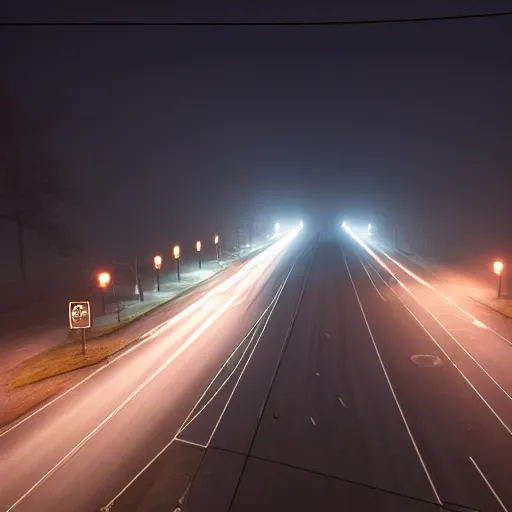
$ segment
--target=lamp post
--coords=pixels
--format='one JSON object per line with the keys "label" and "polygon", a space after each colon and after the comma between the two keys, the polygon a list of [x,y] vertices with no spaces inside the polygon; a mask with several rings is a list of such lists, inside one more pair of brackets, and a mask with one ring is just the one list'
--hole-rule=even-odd
{"label": "lamp post", "polygon": [[502,274],[504,267],[504,265],[502,261],[498,260],[494,262],[493,266],[494,272],[498,277],[498,282],[497,297],[500,298],[501,294],[502,278]]}
{"label": "lamp post", "polygon": [[201,241],[197,241],[196,244],[196,250],[198,254],[198,260],[199,268],[201,271],[202,266],[201,255]]}
{"label": "lamp post", "polygon": [[106,308],[105,299],[105,291],[111,283],[111,274],[108,272],[105,271],[98,273],[97,278],[98,286],[102,291],[101,297],[102,299],[102,313],[104,316]]}
{"label": "lamp post", "polygon": [[219,262],[220,257],[219,248],[219,236],[217,233],[214,238],[215,247],[216,249],[216,253],[217,261]]}
{"label": "lamp post", "polygon": [[173,255],[176,261],[177,267],[177,275],[178,281],[181,281],[180,270],[180,247],[177,245],[175,245],[173,249]]}
{"label": "lamp post", "polygon": [[153,264],[156,271],[157,291],[160,292],[160,283],[159,272],[163,261],[161,256],[160,255],[156,255],[153,259]]}

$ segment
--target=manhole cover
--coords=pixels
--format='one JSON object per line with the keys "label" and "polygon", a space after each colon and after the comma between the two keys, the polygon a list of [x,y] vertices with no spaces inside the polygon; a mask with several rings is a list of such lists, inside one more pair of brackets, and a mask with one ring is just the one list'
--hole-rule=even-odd
{"label": "manhole cover", "polygon": [[441,366],[442,362],[440,358],[436,356],[430,355],[420,354],[411,356],[410,358],[412,362],[420,366],[427,367],[434,367]]}

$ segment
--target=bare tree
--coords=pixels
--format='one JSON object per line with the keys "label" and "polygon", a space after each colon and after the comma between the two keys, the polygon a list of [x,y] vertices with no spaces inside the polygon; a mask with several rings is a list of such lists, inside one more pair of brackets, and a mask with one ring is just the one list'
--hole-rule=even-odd
{"label": "bare tree", "polygon": [[0,91],[0,219],[16,223],[17,229],[17,249],[22,280],[26,279],[26,254],[24,234],[26,230],[34,232],[52,251],[62,255],[69,255],[74,247],[64,222],[63,208],[74,194],[72,188],[66,185],[60,172],[60,164],[50,152],[42,125],[37,121],[35,116],[30,116],[13,97],[4,91]]}

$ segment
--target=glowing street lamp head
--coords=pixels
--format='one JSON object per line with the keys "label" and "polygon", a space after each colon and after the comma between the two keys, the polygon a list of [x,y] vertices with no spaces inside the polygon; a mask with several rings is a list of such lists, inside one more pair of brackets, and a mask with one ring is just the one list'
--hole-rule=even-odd
{"label": "glowing street lamp head", "polygon": [[497,275],[501,275],[503,271],[504,267],[504,265],[502,261],[496,260],[493,265],[494,273]]}
{"label": "glowing street lamp head", "polygon": [[162,261],[163,261],[161,256],[160,255],[156,255],[153,260],[153,263],[156,270],[160,269],[162,265]]}
{"label": "glowing street lamp head", "polygon": [[279,232],[280,228],[280,223],[278,222],[276,222],[274,227],[276,232]]}
{"label": "glowing street lamp head", "polygon": [[200,252],[201,250],[201,241],[197,241],[196,244],[196,248],[197,252]]}
{"label": "glowing street lamp head", "polygon": [[303,228],[304,226],[304,224],[301,220],[299,223],[300,228]]}
{"label": "glowing street lamp head", "polygon": [[215,235],[214,239],[214,243],[217,244],[219,243],[219,236],[217,235]]}
{"label": "glowing street lamp head", "polygon": [[347,227],[347,223],[348,222],[344,221],[343,220],[342,225],[343,228]]}
{"label": "glowing street lamp head", "polygon": [[180,247],[177,245],[176,244],[173,248],[173,255],[175,259],[178,259],[180,256]]}
{"label": "glowing street lamp head", "polygon": [[104,288],[108,287],[111,281],[111,274],[108,272],[102,272],[97,275],[98,284],[100,288]]}

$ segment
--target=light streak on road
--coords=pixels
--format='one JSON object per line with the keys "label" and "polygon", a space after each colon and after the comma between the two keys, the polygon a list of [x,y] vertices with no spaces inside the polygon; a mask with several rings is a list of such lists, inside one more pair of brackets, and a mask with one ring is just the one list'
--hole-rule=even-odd
{"label": "light streak on road", "polygon": [[[128,355],[142,347],[151,340],[187,318],[192,316],[204,305],[217,294],[228,291],[238,283],[250,276],[250,286],[260,278],[263,272],[287,246],[294,238],[296,234],[291,234],[276,242],[249,261],[232,276],[209,291],[205,295],[194,302],[168,320],[146,331],[133,346],[121,352],[107,365],[103,365],[62,393],[52,399],[0,433],[0,438],[5,436],[43,411],[106,369]],[[257,268],[260,274],[250,273]],[[266,262],[265,268],[261,266]]]}
{"label": "light streak on road", "polygon": [[[426,287],[453,306],[469,318],[472,324],[480,328],[489,330],[504,341],[512,345],[512,341],[502,335],[491,328],[460,306],[449,297],[442,293],[433,286],[385,252],[381,247],[379,251],[387,258],[407,274],[419,283]],[[352,237],[357,242],[387,271],[396,278],[394,274],[386,264],[376,254],[373,250],[358,237],[348,225],[345,225],[344,228]],[[401,286],[407,289],[401,281],[400,282]]]}
{"label": "light streak on road", "polygon": [[[487,376],[510,401],[512,397],[473,356],[453,335],[436,316],[389,268],[354,232],[346,225],[345,229],[350,235],[357,242],[385,268],[393,277],[397,282],[424,310],[428,312],[435,321],[446,333],[461,349]],[[395,295],[422,327],[430,338],[438,347],[466,381],[477,394],[510,435],[512,435],[512,431],[509,427],[485,399],[452,359],[448,355],[439,342],[433,337],[425,326],[398,296],[385,281],[383,282],[392,290]]]}
{"label": "light streak on road", "polygon": [[372,342],[378,359],[382,369],[383,373],[400,415],[417,456],[433,494],[440,505],[442,504],[439,494],[434,484],[431,476],[410,428],[393,386],[387,370],[382,358],[370,326],[360,298],[347,261],[342,250],[343,259],[352,285],[365,325]]}
{"label": "light streak on road", "polygon": [[148,377],[120,404],[109,414],[86,436],[79,442],[49,470],[27,491],[13,504],[8,508],[6,512],[10,512],[38,488],[53,474],[61,467],[93,437],[145,388],[173,362],[183,353],[212,325],[231,307],[238,297],[234,294],[224,305],[219,308],[215,314],[209,317],[159,368]]}
{"label": "light streak on road", "polygon": [[472,324],[480,328],[487,329],[508,343],[512,345],[511,341],[491,328],[468,312],[449,297],[442,293],[429,283],[424,280],[402,264],[390,256],[383,250],[379,249],[386,257],[411,277],[424,286],[428,288],[460,311],[469,318]]}
{"label": "light streak on road", "polygon": [[[268,323],[278,302],[284,288],[297,263],[304,254],[304,252],[296,258],[287,274],[270,303],[250,329],[242,340],[235,348],[210,382],[200,397],[192,408],[172,439],[138,472],[108,504],[101,508],[101,512],[109,512],[115,503],[166,450],[176,441],[192,444],[204,448],[208,447],[237,388],[266,329]],[[217,420],[208,440],[205,446],[197,443],[193,443],[178,436],[204,411],[235,373],[243,360],[246,353],[250,348],[251,350],[234,385],[221,413]],[[194,414],[196,409],[207,394],[222,371],[225,366],[249,337],[251,337],[239,360],[233,369],[210,399]],[[257,338],[254,344],[251,346],[255,336],[258,331],[258,327],[265,317],[266,318]]]}

